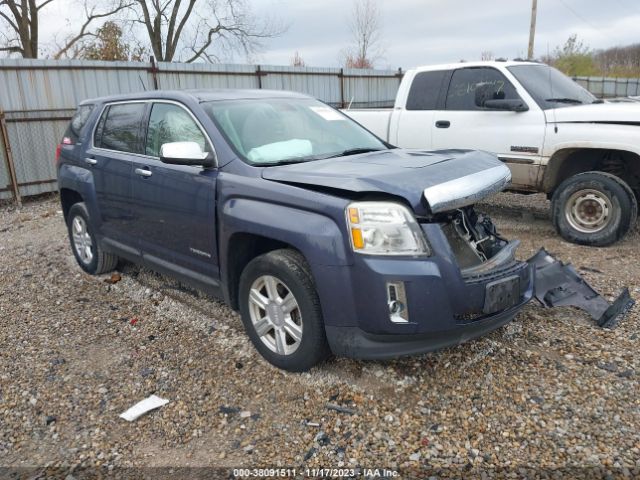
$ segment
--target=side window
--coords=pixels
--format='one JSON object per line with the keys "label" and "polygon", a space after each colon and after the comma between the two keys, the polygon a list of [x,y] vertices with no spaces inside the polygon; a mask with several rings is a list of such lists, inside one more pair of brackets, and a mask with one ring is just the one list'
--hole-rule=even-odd
{"label": "side window", "polygon": [[187,111],[183,108],[173,104],[159,103],[155,103],[152,108],[147,132],[146,147],[146,154],[152,156],[158,157],[159,155],[161,146],[166,143],[182,141],[189,141],[198,143],[203,151],[209,151],[205,137],[200,128]]}
{"label": "side window", "polygon": [[81,105],[77,110],[72,118],[68,127],[63,137],[69,138],[72,143],[76,143],[78,141],[81,134],[82,130],[86,124],[89,117],[92,111],[93,111],[94,105]]}
{"label": "side window", "polygon": [[416,74],[411,85],[407,100],[406,110],[436,110],[437,104],[442,83],[447,73],[446,71],[429,71]]}
{"label": "side window", "polygon": [[481,110],[482,108],[477,106],[475,100],[477,87],[488,86],[492,99],[520,99],[513,85],[506,79],[502,73],[493,68],[482,68],[464,68],[455,70],[452,76],[447,95],[445,108],[448,110]]}
{"label": "side window", "polygon": [[124,104],[115,104],[108,107],[105,111],[96,130],[94,142],[97,147],[131,153],[141,153],[142,147],[140,132],[141,120],[142,120],[145,107],[145,103],[126,103]]}

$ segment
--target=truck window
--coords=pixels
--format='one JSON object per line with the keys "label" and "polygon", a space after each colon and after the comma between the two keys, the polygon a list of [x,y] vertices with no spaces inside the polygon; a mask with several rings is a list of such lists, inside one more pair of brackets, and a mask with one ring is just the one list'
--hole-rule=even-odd
{"label": "truck window", "polygon": [[124,104],[115,104],[107,107],[103,113],[96,132],[94,143],[96,147],[130,153],[142,153],[141,150],[140,126],[145,108],[145,103],[126,103]]}
{"label": "truck window", "polygon": [[409,91],[406,107],[407,110],[436,110],[437,104],[442,83],[447,73],[446,71],[428,71],[418,73],[414,78]]}
{"label": "truck window", "polygon": [[208,151],[207,143],[204,135],[199,127],[187,111],[178,105],[163,103],[155,103],[152,108],[148,127],[145,153],[148,155],[158,157],[162,144],[181,141],[189,141],[198,143],[203,151]]}
{"label": "truck window", "polygon": [[447,94],[445,110],[482,110],[482,108],[477,106],[475,102],[475,91],[478,86],[488,84],[492,86],[493,96],[494,99],[520,99],[513,85],[497,70],[493,68],[479,67],[481,68],[464,68],[455,70],[452,76]]}

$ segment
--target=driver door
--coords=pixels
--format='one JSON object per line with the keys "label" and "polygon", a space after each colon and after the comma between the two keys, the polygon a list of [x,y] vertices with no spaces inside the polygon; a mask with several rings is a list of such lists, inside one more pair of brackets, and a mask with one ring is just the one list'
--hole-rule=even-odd
{"label": "driver door", "polygon": [[204,130],[186,106],[175,103],[157,101],[150,104],[147,119],[145,154],[136,158],[133,167],[132,205],[134,226],[145,261],[158,270],[168,270],[203,280],[203,276],[210,279],[218,277],[218,265],[215,229],[215,196],[217,173],[216,168],[167,164],[160,161],[159,152],[162,144],[180,141],[198,142],[203,151],[213,151],[210,142]]}
{"label": "driver door", "polygon": [[476,89],[483,85],[491,91],[493,98],[504,99],[520,99],[517,89],[500,71],[491,67],[468,67],[456,69],[453,73],[447,91],[443,110],[433,112],[433,149],[457,148],[483,150],[497,154],[499,158],[509,166],[512,173],[512,184],[520,188],[531,188],[536,182],[541,158],[545,129],[545,118],[543,112],[535,105],[528,105],[529,110],[522,112],[492,110],[476,105]]}

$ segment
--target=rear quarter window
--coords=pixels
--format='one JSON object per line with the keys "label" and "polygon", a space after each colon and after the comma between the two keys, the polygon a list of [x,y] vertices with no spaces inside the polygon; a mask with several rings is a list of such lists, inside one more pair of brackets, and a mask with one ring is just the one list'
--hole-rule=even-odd
{"label": "rear quarter window", "polygon": [[436,110],[441,88],[443,81],[447,73],[446,71],[429,71],[416,74],[411,85],[407,101],[406,110]]}
{"label": "rear quarter window", "polygon": [[77,143],[81,136],[83,130],[94,108],[94,105],[80,105],[73,116],[65,133],[64,137],[69,139],[71,143]]}
{"label": "rear quarter window", "polygon": [[114,104],[106,107],[99,122],[94,139],[94,145],[99,148],[119,151],[129,153],[142,153],[142,149],[143,141],[141,135],[141,125],[143,116],[145,109],[145,103],[127,103],[125,104]]}

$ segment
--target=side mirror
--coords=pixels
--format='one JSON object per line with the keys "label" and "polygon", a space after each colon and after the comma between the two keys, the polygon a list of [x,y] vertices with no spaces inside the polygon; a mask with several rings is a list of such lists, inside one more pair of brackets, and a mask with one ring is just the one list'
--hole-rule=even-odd
{"label": "side mirror", "polygon": [[488,109],[497,110],[501,110],[519,112],[523,112],[529,110],[528,106],[520,99],[497,99],[495,100],[486,100],[483,106]]}
{"label": "side mirror", "polygon": [[478,107],[494,110],[498,110],[519,112],[523,112],[529,109],[527,105],[520,99],[504,99],[504,91],[496,92],[492,84],[480,84],[476,86],[475,95],[475,105]]}
{"label": "side mirror", "polygon": [[160,159],[163,163],[181,165],[197,166],[210,167],[215,166],[215,157],[213,153],[203,151],[197,142],[183,141],[185,142],[173,142],[163,144],[160,149]]}

